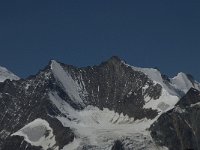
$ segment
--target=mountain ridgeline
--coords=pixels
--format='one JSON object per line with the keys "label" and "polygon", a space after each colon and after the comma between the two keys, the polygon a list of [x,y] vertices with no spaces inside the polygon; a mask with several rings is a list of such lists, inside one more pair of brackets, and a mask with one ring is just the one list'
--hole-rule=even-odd
{"label": "mountain ridgeline", "polygon": [[[130,66],[118,57],[114,56],[108,60],[96,66],[78,68],[71,65],[67,65],[53,60],[42,70],[35,75],[31,76],[26,79],[21,79],[10,72],[3,76],[0,82],[0,150],[97,150],[111,149],[114,150],[127,150],[132,149],[136,150],[149,149],[169,149],[173,150],[192,149],[200,149],[199,145],[200,135],[199,129],[200,91],[200,84],[190,76],[180,72],[175,78],[169,78],[165,75],[161,74],[159,70],[151,68],[142,68]],[[1,73],[6,71],[0,68],[0,79]]]}

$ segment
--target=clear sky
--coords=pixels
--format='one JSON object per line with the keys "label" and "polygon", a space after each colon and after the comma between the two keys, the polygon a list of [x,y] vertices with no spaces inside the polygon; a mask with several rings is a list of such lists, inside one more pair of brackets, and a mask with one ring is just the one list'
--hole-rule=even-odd
{"label": "clear sky", "polygon": [[72,64],[76,66],[85,66],[98,64],[102,61],[107,59],[113,55],[119,56],[131,65],[145,67],[157,67],[165,74],[172,76],[179,72],[191,73],[194,77],[200,81],[200,0],[0,0],[0,65],[6,67],[22,78],[35,73],[46,65],[50,59],[55,59],[67,64]]}

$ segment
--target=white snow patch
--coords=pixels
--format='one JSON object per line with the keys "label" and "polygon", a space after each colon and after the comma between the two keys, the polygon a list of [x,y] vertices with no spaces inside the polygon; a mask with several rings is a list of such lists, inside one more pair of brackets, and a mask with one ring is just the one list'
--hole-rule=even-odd
{"label": "white snow patch", "polygon": [[72,140],[74,141],[68,144],[69,145],[64,146],[62,150],[77,150],[81,142],[81,140],[79,139],[74,138],[76,139]]}
{"label": "white snow patch", "polygon": [[30,83],[27,83],[25,87],[26,90],[28,90],[30,86]]}
{"label": "white snow patch", "polygon": [[37,146],[41,146],[44,150],[48,150],[46,149],[50,148],[54,147],[55,150],[59,149],[57,148],[59,147],[55,147],[56,142],[55,140],[55,136],[53,135],[53,131],[51,127],[50,127],[48,122],[42,119],[39,118],[26,125],[21,129],[10,136],[20,136],[24,137],[25,141],[26,141],[32,145]]}
{"label": "white snow patch", "polygon": [[150,86],[146,84],[142,89],[145,91],[145,90]]}
{"label": "white snow patch", "polygon": [[160,97],[158,99],[154,100],[149,98],[151,97],[147,97],[145,98],[146,104],[142,107],[145,108],[151,108],[155,110],[159,110],[162,113],[167,111],[173,108],[176,103],[178,102],[179,98],[179,97],[171,95],[164,89],[162,89],[162,93]]}
{"label": "white snow patch", "polygon": [[190,107],[199,106],[200,106],[200,102],[196,102],[198,103],[192,104],[191,103]]}
{"label": "white snow patch", "polygon": [[8,70],[4,67],[1,67],[0,65],[0,82],[4,82],[6,79],[15,80],[19,80],[20,78]]}
{"label": "white snow patch", "polygon": [[75,81],[73,79],[69,73],[65,71],[64,70],[59,63],[58,63],[54,60],[52,60],[51,67],[54,77],[60,82],[65,91],[69,96],[75,103],[84,105],[82,98],[80,97],[80,93],[81,89],[80,85]]}

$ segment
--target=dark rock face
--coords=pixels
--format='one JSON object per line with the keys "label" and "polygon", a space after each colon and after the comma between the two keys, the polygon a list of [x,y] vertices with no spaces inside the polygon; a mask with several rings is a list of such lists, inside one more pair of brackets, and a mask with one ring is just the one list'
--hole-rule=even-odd
{"label": "dark rock face", "polygon": [[[59,111],[51,101],[48,94],[51,92],[56,92],[60,97],[74,108],[80,110],[84,108],[84,106],[76,104],[63,89],[59,82],[54,76],[51,69],[51,63],[45,69],[40,71],[37,75],[29,77],[29,78],[16,81],[7,80],[0,84],[0,149],[8,150],[12,150],[14,145],[16,150],[20,150],[26,147],[31,150],[38,150],[41,148],[32,146],[24,141],[22,137],[10,135],[23,128],[27,124],[38,118],[44,119],[48,122],[54,133],[57,147],[58,145],[60,150],[65,145],[74,140],[74,134],[72,130],[63,126],[55,117],[64,115]],[[84,87],[87,92],[87,95],[80,93],[80,95],[84,102],[85,106],[90,105],[96,106],[101,109],[108,108],[117,112],[126,114],[137,119],[147,118],[152,119],[158,114],[157,111],[150,109],[144,109],[143,106],[145,104],[144,100],[144,96],[147,95],[153,99],[160,98],[162,87],[158,84],[155,85],[143,72],[134,71],[131,67],[127,66],[117,57],[112,57],[111,59],[103,63],[98,66],[82,68],[78,68],[68,65],[61,64],[65,71],[67,71],[77,83],[81,84],[84,82]],[[120,147],[119,142],[115,146]],[[146,86],[148,87],[144,90],[142,89]]]}
{"label": "dark rock face", "polygon": [[124,149],[123,145],[121,141],[117,140],[117,142],[116,140],[111,150],[124,150]]}
{"label": "dark rock face", "polygon": [[[74,79],[80,82],[78,77],[82,77],[81,79],[84,81],[86,90],[88,94],[85,101],[86,105],[91,105],[96,106],[101,109],[104,108],[108,108],[117,112],[126,114],[136,119],[140,119],[146,117],[150,119],[154,118],[157,114],[157,112],[151,109],[144,109],[143,106],[145,104],[144,99],[144,95],[149,95],[152,99],[156,99],[160,97],[162,88],[159,84],[154,85],[152,81],[142,72],[135,71],[130,67],[125,65],[120,59],[116,57],[112,57],[112,58],[105,62],[104,62],[98,66],[83,68],[72,68],[68,66],[63,65],[66,71],[70,72],[70,73]],[[144,92],[142,88],[146,85],[149,86]]]}
{"label": "dark rock face", "polygon": [[[8,144],[12,142],[13,139],[17,146],[19,139],[13,138],[10,135],[20,129],[25,125],[34,120],[38,118],[41,118],[47,121],[54,132],[57,144],[61,149],[65,145],[73,140],[74,136],[72,132],[69,128],[64,127],[58,120],[50,116],[59,113],[57,109],[53,106],[49,100],[48,93],[50,89],[59,91],[59,88],[52,83],[53,78],[51,75],[47,80],[46,74],[49,69],[46,70],[41,72],[35,77],[26,80],[12,81],[7,80],[6,82],[0,84],[0,90],[1,94],[0,103],[0,116],[1,120],[0,125],[0,149],[6,142],[6,149],[9,149]],[[10,148],[11,150],[13,147],[11,143]],[[17,149],[21,149],[19,148],[15,147]]]}
{"label": "dark rock face", "polygon": [[25,141],[24,142],[24,138],[23,137],[15,136],[11,136],[13,137],[8,137],[3,145],[1,150],[15,150],[13,149],[20,150],[42,150],[42,147],[39,147],[33,146]]}
{"label": "dark rock face", "polygon": [[176,105],[175,108],[160,116],[160,118],[150,127],[152,137],[153,137],[157,144],[168,147],[171,150],[179,150],[192,149],[196,150],[200,149],[199,143],[200,143],[200,107],[199,103],[200,101],[200,92],[194,89],[190,89],[186,95],[182,98],[180,100]]}

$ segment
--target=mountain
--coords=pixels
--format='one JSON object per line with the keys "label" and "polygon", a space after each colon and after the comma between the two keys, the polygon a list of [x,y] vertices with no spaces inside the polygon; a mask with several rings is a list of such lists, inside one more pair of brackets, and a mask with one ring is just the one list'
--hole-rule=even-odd
{"label": "mountain", "polygon": [[200,141],[200,127],[199,129],[200,123],[200,93],[198,90],[191,88],[186,95],[182,97],[172,110],[168,111],[168,112],[161,115],[157,121],[153,124],[152,125],[150,129],[152,131],[151,134],[157,144],[165,146],[172,150],[183,149],[192,149],[196,150],[200,149],[199,145]]}
{"label": "mountain", "polygon": [[[178,149],[182,149],[180,145],[174,145],[172,139],[166,140],[168,133],[172,136],[178,133],[178,130],[173,129],[168,132],[168,126],[163,127],[163,121],[165,124],[165,118],[161,119],[170,112],[177,109],[177,106],[181,104],[182,99],[186,99],[181,105],[184,109],[189,105],[196,105],[190,109],[196,109],[199,99],[194,102],[187,96],[191,90],[196,91],[200,90],[200,84],[191,77],[193,76],[180,73],[175,78],[169,78],[165,75],[161,74],[159,70],[151,68],[142,68],[130,66],[118,57],[114,56],[97,66],[79,68],[52,60],[49,63],[46,67],[35,75],[31,76],[26,79],[12,80],[6,80],[0,84],[0,150],[42,150],[80,150],[102,150],[107,149],[118,150],[135,149],[139,150],[144,149],[173,149],[173,146]],[[169,118],[166,118],[166,122],[173,124]],[[195,138],[189,139],[191,143],[195,142]],[[191,127],[186,129],[191,131]],[[162,136],[157,133],[163,133]],[[186,118],[191,116],[185,115]],[[186,130],[184,126],[182,130]],[[179,142],[185,142],[185,140]]]}
{"label": "mountain", "polygon": [[6,79],[15,80],[19,80],[19,77],[14,74],[8,70],[4,67],[1,67],[0,65],[0,82],[2,82],[6,80]]}

